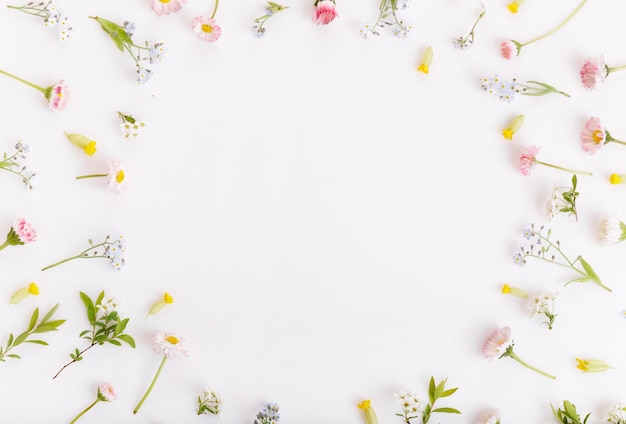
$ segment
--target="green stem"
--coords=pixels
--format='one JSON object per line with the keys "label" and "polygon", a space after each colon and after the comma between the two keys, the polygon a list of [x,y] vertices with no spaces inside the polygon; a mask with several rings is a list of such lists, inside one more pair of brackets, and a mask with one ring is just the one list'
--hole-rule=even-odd
{"label": "green stem", "polygon": [[10,243],[8,239],[1,245],[0,246],[0,250],[2,250],[8,246],[10,245]]}
{"label": "green stem", "polygon": [[611,142],[613,142],[619,144],[626,145],[626,142],[618,139],[614,138],[611,136],[607,134],[606,141],[606,143]]}
{"label": "green stem", "polygon": [[593,174],[590,172],[578,171],[558,166],[534,159],[535,163],[544,165],[552,168],[561,170],[566,172],[591,176]]}
{"label": "green stem", "polygon": [[482,2],[481,1],[482,11],[476,20],[471,29],[470,32],[466,38],[472,37],[472,43],[474,40],[474,32],[477,25],[480,20],[485,16],[486,12],[486,11]]}
{"label": "green stem", "polygon": [[99,399],[96,399],[95,401],[79,414],[69,423],[72,424],[73,424],[81,417],[92,408],[99,402]]}
{"label": "green stem", "polygon": [[211,14],[211,19],[214,19],[215,16],[218,8],[219,2],[219,0],[216,0],[215,3],[214,9],[212,15]]}
{"label": "green stem", "polygon": [[509,356],[514,359],[522,365],[529,369],[530,369],[552,379],[556,379],[556,377],[530,365],[517,356],[515,353],[511,351]]}
{"label": "green stem", "polygon": [[621,65],[623,66],[612,67],[608,67],[606,68],[608,73],[619,71],[626,69],[626,65]]}
{"label": "green stem", "polygon": [[55,266],[59,265],[74,259],[83,258],[87,259],[94,258],[101,258],[105,257],[101,255],[95,256],[85,256],[88,252],[94,249],[111,243],[105,241],[105,242],[95,245],[92,246],[87,249],[86,249],[77,255],[70,257],[55,263],[44,268],[40,271],[44,271]]}
{"label": "green stem", "polygon": [[10,77],[19,81],[31,87],[36,89],[45,94],[46,94],[46,89],[30,82],[23,79],[5,71],[1,70],[0,69],[0,73]]}
{"label": "green stem", "polygon": [[167,360],[167,356],[164,355],[163,359],[150,385],[142,398],[135,408],[133,412],[133,414],[137,414],[137,413],[151,392],[157,381]]}
{"label": "green stem", "polygon": [[554,33],[564,26],[567,22],[573,18],[576,14],[585,4],[588,0],[582,0],[582,2],[567,16],[565,20],[561,22],[561,23],[551,30],[544,34],[525,43],[520,43],[521,47],[525,46],[540,40]]}
{"label": "green stem", "polygon": [[85,175],[76,177],[77,180],[89,178],[103,177],[107,177],[109,175],[107,174],[88,174],[90,175]]}

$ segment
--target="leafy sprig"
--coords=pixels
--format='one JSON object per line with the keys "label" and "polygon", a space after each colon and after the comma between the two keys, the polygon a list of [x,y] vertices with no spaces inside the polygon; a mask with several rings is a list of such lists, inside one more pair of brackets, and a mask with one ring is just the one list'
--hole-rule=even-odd
{"label": "leafy sprig", "polygon": [[426,424],[429,420],[432,413],[445,413],[462,414],[459,410],[449,407],[442,407],[434,409],[434,405],[437,400],[453,395],[459,388],[452,388],[446,390],[445,386],[447,379],[443,380],[437,384],[435,382],[434,377],[431,377],[429,384],[429,388],[428,392],[429,398],[429,402],[423,411],[422,420],[423,424]]}
{"label": "leafy sprig", "polygon": [[27,329],[27,330],[14,337],[12,333],[9,335],[8,340],[4,348],[0,346],[0,361],[4,362],[6,361],[5,357],[8,358],[21,359],[19,355],[13,353],[9,353],[12,349],[23,343],[32,343],[47,346],[48,344],[46,341],[38,339],[28,339],[35,334],[39,334],[53,331],[57,331],[59,326],[63,324],[66,320],[50,320],[60,305],[56,304],[38,323],[39,313],[39,308],[36,308],[31,316]]}
{"label": "leafy sprig", "polygon": [[98,296],[94,302],[89,296],[80,291],[80,296],[86,309],[87,318],[92,329],[85,330],[80,333],[79,337],[87,340],[91,343],[81,351],[77,347],[74,352],[70,354],[71,361],[66,364],[54,375],[53,380],[66,368],[72,364],[81,361],[85,352],[97,345],[101,345],[108,343],[117,346],[121,346],[123,341],[134,349],[136,345],[134,340],[130,335],[123,333],[129,321],[129,318],[122,319],[115,309],[115,305],[109,303],[103,304],[105,293],[103,290]]}
{"label": "leafy sprig", "polygon": [[558,419],[560,423],[565,424],[586,424],[588,419],[591,414],[589,412],[585,417],[583,421],[582,421],[576,409],[575,405],[565,399],[563,402],[563,409],[555,409],[554,406],[550,405],[554,416]]}
{"label": "leafy sprig", "polygon": [[577,222],[578,218],[576,207],[576,201],[580,193],[576,191],[577,187],[577,176],[573,175],[571,180],[572,184],[572,188],[566,187],[556,187],[550,201],[550,215],[553,216],[559,213],[567,213],[569,217],[573,214]]}
{"label": "leafy sprig", "polygon": [[[520,252],[514,256],[514,261],[522,266],[526,263],[526,258],[530,257],[569,268],[581,275],[581,277],[569,280],[565,285],[575,282],[592,282],[612,293],[610,288],[604,285],[589,263],[579,255],[572,261],[561,249],[560,240],[554,241],[550,240],[551,234],[551,229],[547,230],[546,234],[543,234],[544,226],[541,226],[537,232],[533,223],[530,227],[524,230],[524,236],[528,239],[535,239],[528,249],[524,246],[520,246]],[[576,267],[578,262],[581,267]]]}

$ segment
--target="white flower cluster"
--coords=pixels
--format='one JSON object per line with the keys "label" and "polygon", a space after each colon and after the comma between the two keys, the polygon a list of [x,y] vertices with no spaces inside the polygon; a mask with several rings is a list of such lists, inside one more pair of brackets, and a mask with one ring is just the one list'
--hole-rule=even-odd
{"label": "white flower cluster", "polygon": [[61,41],[65,41],[72,37],[73,30],[70,19],[59,9],[55,5],[51,0],[44,6],[43,11],[48,15],[44,20],[44,26],[48,28],[58,28],[58,36]]}
{"label": "white flower cluster", "polygon": [[403,390],[398,393],[393,394],[398,400],[400,402],[403,413],[408,417],[410,416],[413,417],[418,416],[422,413],[426,406],[425,402],[421,401],[413,392],[407,390]]}
{"label": "white flower cluster", "polygon": [[146,127],[146,123],[143,121],[136,121],[133,123],[127,121],[120,124],[120,128],[122,132],[121,139],[128,140],[134,140],[138,138],[142,130]]}
{"label": "white flower cluster", "polygon": [[619,404],[610,408],[605,419],[606,422],[614,424],[626,424],[626,408],[623,404]]}
{"label": "white flower cluster", "polygon": [[558,292],[545,292],[547,293],[542,293],[536,296],[529,301],[528,307],[530,316],[533,317],[541,314],[552,313],[553,305],[554,300],[558,297]]}

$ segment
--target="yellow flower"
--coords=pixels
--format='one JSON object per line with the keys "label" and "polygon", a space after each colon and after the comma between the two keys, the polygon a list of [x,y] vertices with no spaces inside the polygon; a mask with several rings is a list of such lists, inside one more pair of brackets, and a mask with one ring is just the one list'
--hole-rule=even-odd
{"label": "yellow flower", "polygon": [[625,175],[611,174],[609,179],[611,184],[619,184],[624,182],[625,179],[626,181],[626,177]]}
{"label": "yellow flower", "polygon": [[524,298],[528,298],[528,294],[523,290],[519,288],[509,286],[508,284],[504,284],[502,288],[502,293],[505,294],[511,294],[517,297]]}
{"label": "yellow flower", "polygon": [[523,0],[516,0],[508,4],[507,9],[513,14],[519,13],[518,12],[518,8],[523,2]]}
{"label": "yellow flower", "polygon": [[91,156],[96,153],[96,142],[80,134],[72,134],[64,133],[70,142],[79,147],[89,156]]}
{"label": "yellow flower", "polygon": [[359,409],[363,410],[365,416],[365,420],[366,424],[378,424],[377,416],[376,415],[372,407],[371,406],[371,401],[369,400],[363,400],[362,402],[357,405]]}
{"label": "yellow flower", "polygon": [[507,128],[505,128],[502,132],[504,138],[508,140],[512,140],[513,136],[521,127],[523,123],[525,118],[524,115],[518,115],[511,121]]}
{"label": "yellow flower", "polygon": [[39,289],[36,283],[31,282],[29,286],[21,289],[17,291],[12,295],[10,299],[9,304],[17,304],[29,295],[39,295]]}
{"label": "yellow flower", "polygon": [[420,72],[427,74],[429,73],[429,68],[432,62],[433,56],[433,50],[431,46],[428,46],[424,52],[421,64],[420,64],[417,69],[419,73]]}
{"label": "yellow flower", "polygon": [[168,292],[164,293],[163,298],[152,305],[146,318],[146,320],[148,316],[155,315],[161,311],[163,307],[167,304],[172,304],[174,301],[173,297],[168,293],[166,293]]}
{"label": "yellow flower", "polygon": [[577,368],[583,372],[602,372],[607,370],[613,368],[605,362],[601,360],[593,359],[584,359],[576,358],[577,364]]}

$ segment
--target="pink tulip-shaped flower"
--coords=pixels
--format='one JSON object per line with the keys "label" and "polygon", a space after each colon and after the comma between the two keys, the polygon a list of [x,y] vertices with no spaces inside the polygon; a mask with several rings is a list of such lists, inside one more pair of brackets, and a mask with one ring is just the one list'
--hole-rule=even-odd
{"label": "pink tulip-shaped flower", "polygon": [[0,74],[3,74],[27,85],[41,92],[48,102],[49,106],[52,111],[60,111],[64,109],[68,100],[69,90],[67,85],[63,80],[59,80],[56,84],[48,87],[43,87],[28,81],[17,76],[2,70],[0,70]]}
{"label": "pink tulip-shaped flower", "polygon": [[97,391],[97,395],[96,400],[76,416],[70,423],[71,424],[75,423],[86,413],[91,409],[99,402],[111,402],[116,400],[117,396],[113,387],[110,383],[104,383],[99,385]]}
{"label": "pink tulip-shaped flower", "polygon": [[536,146],[532,145],[525,152],[520,155],[520,170],[523,175],[527,176],[531,174],[536,164],[540,164],[549,167],[571,173],[577,174],[588,175],[593,175],[590,172],[578,171],[562,167],[538,160],[536,157],[538,155],[540,148]]}
{"label": "pink tulip-shaped flower", "polygon": [[171,13],[179,11],[182,7],[186,0],[151,0],[151,7],[155,13],[159,16],[165,15],[169,15]]}
{"label": "pink tulip-shaped flower", "polygon": [[505,59],[510,60],[514,57],[518,55],[521,48],[522,47],[518,48],[519,43],[513,40],[507,40],[509,41],[502,42],[500,46],[500,50],[501,54]]}
{"label": "pink tulip-shaped flower", "polygon": [[35,229],[31,223],[22,218],[20,218],[15,221],[7,235],[6,241],[0,246],[0,251],[10,245],[16,246],[34,242],[37,238],[37,233]]}
{"label": "pink tulip-shaped flower", "polygon": [[313,15],[313,21],[318,25],[326,25],[333,21],[338,15],[336,8],[335,0],[316,0],[314,4],[315,7]]}
{"label": "pink tulip-shaped flower", "polygon": [[555,377],[526,363],[513,352],[514,343],[511,337],[511,327],[505,326],[493,332],[486,341],[483,346],[483,356],[490,362],[495,358],[511,357],[522,365],[551,379],[555,379]]}

